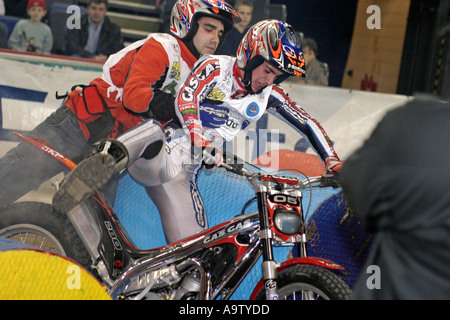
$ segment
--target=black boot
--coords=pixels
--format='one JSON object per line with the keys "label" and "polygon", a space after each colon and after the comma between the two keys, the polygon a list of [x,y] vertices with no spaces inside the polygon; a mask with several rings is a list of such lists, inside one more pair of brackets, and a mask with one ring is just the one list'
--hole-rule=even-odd
{"label": "black boot", "polygon": [[128,153],[123,144],[116,140],[112,139],[106,139],[94,145],[93,153],[78,164],[64,179],[52,200],[54,208],[58,211],[63,212],[68,212],[85,199],[95,191],[103,187],[111,178],[113,174],[121,172],[126,168],[128,160]]}

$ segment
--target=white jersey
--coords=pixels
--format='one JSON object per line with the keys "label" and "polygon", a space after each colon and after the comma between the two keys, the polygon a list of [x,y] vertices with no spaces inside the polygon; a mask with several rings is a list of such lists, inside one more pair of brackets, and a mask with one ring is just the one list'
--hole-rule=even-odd
{"label": "white jersey", "polygon": [[[238,133],[250,123],[256,122],[266,111],[286,122],[307,138],[324,162],[327,157],[338,158],[325,131],[320,124],[292,100],[288,96],[281,87],[274,85],[268,86],[258,93],[250,94],[245,88],[240,79],[236,76],[239,72],[235,63],[236,59],[228,56],[204,56],[195,65],[190,76],[186,81],[186,85],[179,94],[176,102],[180,113],[180,118],[187,128],[192,121],[200,120],[203,129],[207,138],[213,140],[219,136],[228,141],[233,139]],[[227,120],[220,124],[211,124],[209,117],[200,116],[204,102],[208,103],[207,111],[217,117],[227,108]]]}

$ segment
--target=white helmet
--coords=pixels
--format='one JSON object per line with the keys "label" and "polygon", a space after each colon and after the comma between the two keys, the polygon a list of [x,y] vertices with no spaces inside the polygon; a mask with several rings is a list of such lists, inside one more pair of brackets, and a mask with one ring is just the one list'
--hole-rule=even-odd
{"label": "white helmet", "polygon": [[236,58],[238,67],[246,72],[247,76],[250,76],[252,70],[265,61],[270,63],[277,68],[286,74],[280,77],[274,82],[279,83],[287,77],[291,75],[305,77],[305,62],[302,51],[299,38],[292,26],[285,22],[274,20],[264,20],[255,24],[246,34],[243,38],[237,50]]}
{"label": "white helmet", "polygon": [[240,18],[235,9],[224,0],[178,0],[173,7],[170,20],[170,32],[179,39],[186,40],[192,39],[197,31],[198,27],[197,21],[199,17],[206,16],[222,21],[224,25],[224,36]]}

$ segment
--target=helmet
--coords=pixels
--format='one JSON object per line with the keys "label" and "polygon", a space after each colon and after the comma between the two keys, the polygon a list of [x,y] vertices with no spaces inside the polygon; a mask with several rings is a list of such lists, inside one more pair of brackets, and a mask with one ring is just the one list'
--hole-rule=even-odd
{"label": "helmet", "polygon": [[279,83],[291,75],[305,77],[305,62],[300,44],[300,40],[293,28],[288,23],[276,20],[263,20],[251,27],[243,38],[238,48],[236,56],[237,60],[237,66],[248,74],[254,69],[265,61],[270,63],[281,71],[285,72],[285,76],[279,77],[275,83]]}
{"label": "helmet", "polygon": [[224,0],[178,0],[173,7],[170,20],[170,32],[179,39],[186,40],[192,39],[196,32],[198,27],[197,20],[203,16],[208,16],[219,20],[223,22],[225,31],[225,35],[240,18],[235,9]]}

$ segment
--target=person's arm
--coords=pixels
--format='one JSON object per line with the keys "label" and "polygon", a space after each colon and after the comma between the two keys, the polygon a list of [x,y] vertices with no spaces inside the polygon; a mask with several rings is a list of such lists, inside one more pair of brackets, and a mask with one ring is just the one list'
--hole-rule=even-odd
{"label": "person's arm", "polygon": [[362,218],[364,218],[366,225],[369,229],[378,228],[377,223],[374,222],[382,213],[387,208],[383,208],[383,204],[380,200],[383,196],[383,191],[387,197],[387,193],[382,189],[385,188],[387,176],[384,167],[384,160],[390,156],[386,152],[386,141],[389,141],[390,137],[397,129],[384,118],[377,126],[371,135],[360,148],[355,151],[347,158],[339,175],[339,180],[349,204],[358,214]]}
{"label": "person's arm", "polygon": [[116,24],[112,22],[108,17],[105,17],[105,21],[104,21],[97,49],[97,58],[102,56],[106,58],[124,48],[123,42],[123,38],[120,27]]}
{"label": "person's arm", "polygon": [[123,96],[123,104],[128,110],[145,118],[154,118],[161,121],[166,121],[171,119],[176,116],[174,108],[175,97],[170,93],[163,92],[161,86],[164,81],[170,68],[169,63],[169,58],[166,51],[160,43],[153,39],[149,39],[139,50],[133,61],[126,81],[124,85]]}
{"label": "person's arm", "polygon": [[88,36],[88,30],[89,26],[86,13],[81,16],[81,27],[79,28],[68,29],[65,38],[66,54],[72,56],[77,56],[85,58],[93,58],[95,55],[84,49],[87,42]]}
{"label": "person's arm", "polygon": [[4,0],[0,1],[0,16],[4,16],[5,14],[5,8],[4,1],[2,1]]}
{"label": "person's arm", "polygon": [[210,92],[220,77],[220,63],[218,59],[213,57],[208,57],[198,61],[191,72],[184,84],[181,88],[177,97],[176,102],[178,109],[180,122],[187,128],[189,137],[194,146],[200,150],[202,155],[202,161],[207,164],[220,166],[223,160],[222,154],[221,150],[217,148],[205,137],[200,118],[199,109],[200,104],[206,99],[208,92]]}
{"label": "person's arm", "polygon": [[214,58],[208,58],[203,60],[199,60],[192,70],[185,83],[180,90],[176,101],[180,115],[180,120],[187,128],[191,139],[197,147],[203,146],[204,135],[199,115],[199,109],[198,107],[203,99],[207,96],[207,92],[211,90],[214,84],[220,76],[220,64],[218,59]]}
{"label": "person's arm", "polygon": [[115,53],[119,51],[124,48],[123,42],[123,38],[120,27],[117,24],[111,23],[112,25],[112,41],[110,49],[110,52],[107,54],[105,55],[109,55]]}
{"label": "person's arm", "polygon": [[287,95],[281,87],[274,85],[267,109],[267,111],[282,120],[288,123],[300,133],[305,136],[318,155],[319,155],[328,170],[334,171],[338,172],[342,164],[332,145],[332,142],[319,122],[311,116]]}
{"label": "person's arm", "polygon": [[45,38],[44,39],[42,50],[42,53],[49,54],[50,54],[53,46],[53,35],[50,28],[47,26],[46,25],[47,34]]}
{"label": "person's arm", "polygon": [[308,84],[319,85],[328,86],[328,80],[325,75],[324,71],[321,66],[317,68],[311,69],[307,75],[306,79],[306,83]]}
{"label": "person's arm", "polygon": [[18,21],[13,30],[8,40],[8,48],[15,50],[22,51],[26,51],[26,41],[24,33],[23,25],[25,21],[26,20],[21,20],[19,21]]}

